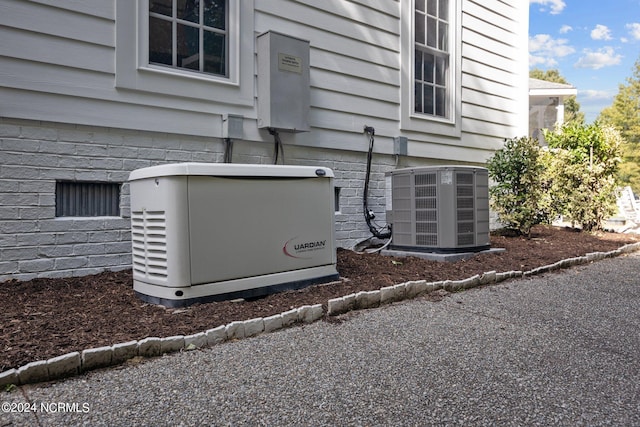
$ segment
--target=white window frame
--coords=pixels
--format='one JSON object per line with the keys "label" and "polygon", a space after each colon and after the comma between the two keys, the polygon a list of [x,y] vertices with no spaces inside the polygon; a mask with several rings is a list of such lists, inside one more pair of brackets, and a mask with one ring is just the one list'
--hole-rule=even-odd
{"label": "white window frame", "polygon": [[[187,71],[204,73],[210,75],[221,77],[226,79],[229,74],[229,64],[231,55],[236,52],[229,49],[230,31],[230,27],[227,21],[234,11],[231,8],[237,8],[237,2],[232,1],[230,5],[228,0],[223,0],[225,7],[225,24],[223,29],[212,27],[208,27],[204,22],[204,0],[198,3],[199,12],[198,15],[198,22],[194,22],[182,19],[176,16],[169,16],[159,13],[149,11],[147,23],[149,23],[152,17],[171,24],[172,28],[171,34],[172,42],[172,59],[173,65],[165,64],[156,64],[158,65]],[[199,51],[197,55],[199,70],[194,70],[183,66],[181,67],[176,65],[178,50],[177,45],[178,29],[177,25],[182,25],[188,28],[197,29],[199,36]],[[207,73],[204,69],[204,44],[203,40],[205,34],[216,34],[225,36],[225,44],[224,73]],[[147,54],[139,60],[142,64],[145,58],[150,58],[149,45],[149,37],[147,37],[144,44],[147,50]],[[173,14],[176,14],[177,0],[172,0],[172,6]],[[149,66],[154,65],[149,62]]]}
{"label": "white window frame", "polygon": [[254,102],[253,66],[254,48],[254,0],[229,1],[228,20],[228,76],[223,76],[161,65],[149,64],[148,26],[149,22],[149,0],[116,0],[116,74],[115,79],[116,87],[147,92],[246,106],[252,106]]}
{"label": "white window frame", "polygon": [[449,55],[449,68],[447,76],[447,112],[445,117],[414,112],[415,100],[415,0],[410,0],[401,3],[403,22],[401,33],[401,60],[406,72],[402,73],[401,100],[401,128],[406,130],[455,137],[461,136],[461,52],[462,38],[461,12],[462,0],[449,0],[449,29],[448,33]]}

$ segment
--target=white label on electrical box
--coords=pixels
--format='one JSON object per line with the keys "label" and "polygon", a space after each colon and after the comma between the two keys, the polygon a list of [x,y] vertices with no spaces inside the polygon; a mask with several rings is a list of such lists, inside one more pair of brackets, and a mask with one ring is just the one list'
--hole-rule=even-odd
{"label": "white label on electrical box", "polygon": [[286,71],[301,74],[303,69],[302,58],[293,55],[282,53],[278,53],[278,69],[281,71]]}
{"label": "white label on electrical box", "polygon": [[448,185],[454,184],[453,183],[453,172],[451,171],[442,171],[441,174],[441,184]]}

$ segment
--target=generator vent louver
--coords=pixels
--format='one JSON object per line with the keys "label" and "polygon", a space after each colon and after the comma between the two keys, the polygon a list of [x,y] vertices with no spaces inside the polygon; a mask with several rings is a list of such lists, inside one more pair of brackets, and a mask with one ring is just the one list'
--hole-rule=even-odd
{"label": "generator vent louver", "polygon": [[164,211],[148,211],[133,211],[131,216],[132,226],[132,260],[134,276],[145,278],[153,278],[157,280],[167,279],[167,249],[166,226],[166,219]]}
{"label": "generator vent louver", "polygon": [[441,166],[404,169],[393,171],[388,174],[388,183],[391,189],[391,201],[387,219],[392,225],[392,239],[391,248],[423,251],[451,252],[487,249],[489,245],[488,174],[485,168],[457,166]]}

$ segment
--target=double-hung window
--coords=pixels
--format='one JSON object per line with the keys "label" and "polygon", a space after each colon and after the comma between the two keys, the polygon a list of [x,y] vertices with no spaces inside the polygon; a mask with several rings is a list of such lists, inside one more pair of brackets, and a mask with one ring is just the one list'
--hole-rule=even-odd
{"label": "double-hung window", "polygon": [[235,105],[251,106],[255,103],[254,86],[254,41],[255,37],[254,0],[116,0],[116,87],[183,99],[193,99],[208,102],[214,101]]}
{"label": "double-hung window", "polygon": [[451,119],[451,79],[450,75],[451,57],[451,51],[449,38],[450,30],[450,17],[449,0],[415,0],[414,17],[414,98],[413,113],[447,119]]}
{"label": "double-hung window", "polygon": [[148,64],[160,65],[206,73],[224,77],[228,77],[228,50],[228,11],[227,0],[149,0],[148,45]]}

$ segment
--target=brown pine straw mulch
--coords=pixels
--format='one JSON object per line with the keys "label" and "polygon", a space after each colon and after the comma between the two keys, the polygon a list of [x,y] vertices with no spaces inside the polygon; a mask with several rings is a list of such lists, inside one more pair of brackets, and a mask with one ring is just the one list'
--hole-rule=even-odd
{"label": "brown pine straw mulch", "polygon": [[21,366],[33,361],[44,360],[71,352],[151,337],[163,337],[193,334],[235,321],[269,316],[305,305],[324,304],[330,299],[361,291],[368,291],[412,280],[438,281],[463,279],[489,271],[505,272],[515,270],[527,271],[568,258],[585,255],[592,252],[606,252],[640,240],[638,235],[607,233],[590,234],[566,228],[539,226],[533,229],[532,238],[493,235],[491,242],[493,248],[506,248],[506,252],[477,255],[470,259],[451,263],[442,263],[415,258],[394,258],[373,254],[359,254],[345,250],[338,249],[338,271],[344,280],[338,283],[312,286],[301,290],[275,294],[254,301],[236,302],[217,302],[193,305],[185,309],[170,309],[145,303],[133,294],[131,271],[107,272],[91,276],[57,279],[37,279],[29,281],[8,281],[0,284],[0,372]]}

